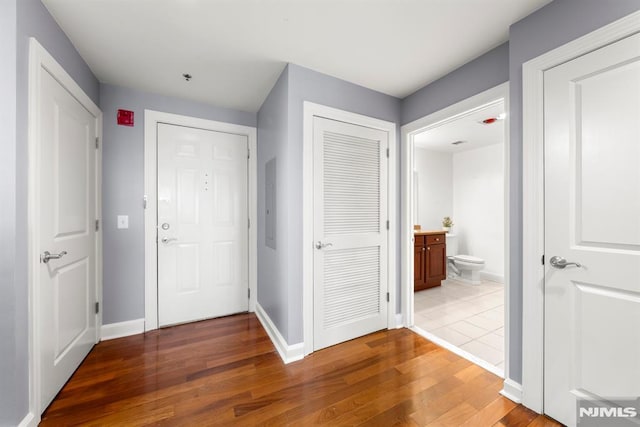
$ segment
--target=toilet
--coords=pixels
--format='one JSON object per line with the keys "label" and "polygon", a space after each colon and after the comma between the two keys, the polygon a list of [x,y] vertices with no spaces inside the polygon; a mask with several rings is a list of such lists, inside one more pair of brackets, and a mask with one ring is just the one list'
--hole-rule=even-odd
{"label": "toilet", "polygon": [[472,284],[477,285],[481,284],[480,271],[484,269],[485,263],[483,259],[469,255],[458,253],[458,236],[453,233],[446,233],[446,253],[448,261],[448,276]]}

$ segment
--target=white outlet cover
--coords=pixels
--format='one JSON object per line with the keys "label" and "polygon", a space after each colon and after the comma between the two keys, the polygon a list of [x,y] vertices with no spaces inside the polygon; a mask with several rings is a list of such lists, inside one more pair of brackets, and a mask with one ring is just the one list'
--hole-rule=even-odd
{"label": "white outlet cover", "polygon": [[118,215],[117,218],[117,228],[120,229],[127,229],[129,228],[128,219],[128,215]]}

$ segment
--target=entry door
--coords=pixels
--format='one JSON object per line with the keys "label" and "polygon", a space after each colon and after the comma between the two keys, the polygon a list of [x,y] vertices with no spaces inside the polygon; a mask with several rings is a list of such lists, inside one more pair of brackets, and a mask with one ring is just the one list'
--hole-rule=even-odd
{"label": "entry door", "polygon": [[159,123],[158,128],[158,313],[160,326],[187,322],[248,311],[248,189],[247,166],[248,141],[246,136]]}
{"label": "entry door", "polygon": [[96,233],[95,229],[96,209],[96,118],[88,111],[56,80],[47,71],[41,70],[40,119],[38,131],[39,181],[38,195],[40,210],[37,214],[39,225],[39,248],[41,253],[38,289],[40,310],[39,319],[40,371],[40,411],[44,410],[76,369],[97,341],[95,305],[96,301]]}
{"label": "entry door", "polygon": [[576,399],[580,397],[606,399],[640,396],[640,35],[635,35],[554,68],[544,73],[545,97],[545,310],[544,409],[547,414],[568,425],[576,424]]}
{"label": "entry door", "polygon": [[319,349],[373,332],[387,327],[387,203],[387,157],[388,137],[386,132],[341,122],[315,117],[314,122],[314,294],[314,349]]}

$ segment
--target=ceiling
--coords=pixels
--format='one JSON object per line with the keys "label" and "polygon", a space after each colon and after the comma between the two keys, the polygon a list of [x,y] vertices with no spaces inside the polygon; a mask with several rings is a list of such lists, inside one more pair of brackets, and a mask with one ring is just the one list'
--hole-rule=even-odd
{"label": "ceiling", "polygon": [[[284,67],[289,62],[397,97],[402,98],[506,41],[510,25],[546,4],[551,0],[193,0],[42,0],[45,5],[101,82],[195,100],[229,108],[253,112],[258,110]],[[193,79],[187,83],[182,77],[183,72],[193,74]]]}
{"label": "ceiling", "polygon": [[[472,150],[481,147],[504,142],[504,120],[500,120],[490,124],[481,124],[483,120],[493,117],[497,117],[505,113],[504,101],[500,101],[486,107],[471,111],[433,128],[416,135],[414,141],[415,147],[433,151],[453,153]],[[464,141],[464,144],[452,145],[454,141]]]}

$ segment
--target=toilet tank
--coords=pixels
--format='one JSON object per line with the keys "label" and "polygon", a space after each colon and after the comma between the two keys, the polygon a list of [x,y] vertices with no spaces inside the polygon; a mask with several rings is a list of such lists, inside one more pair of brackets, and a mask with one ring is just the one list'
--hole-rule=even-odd
{"label": "toilet tank", "polygon": [[458,255],[458,237],[456,234],[452,233],[447,233],[446,236],[446,254],[448,257]]}

